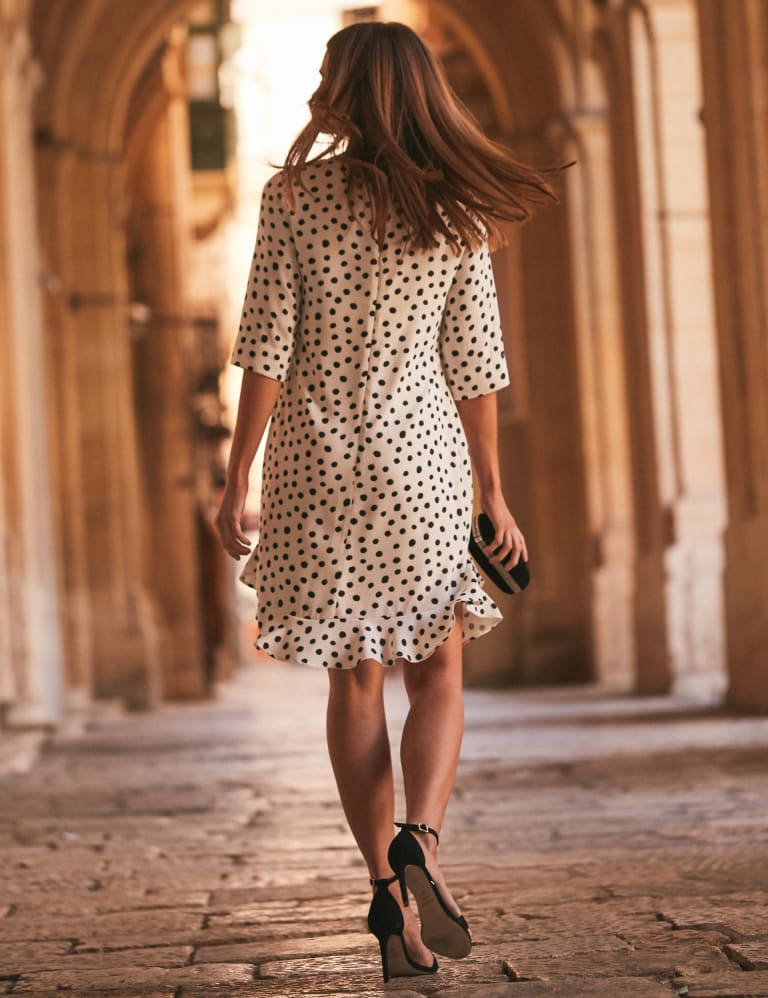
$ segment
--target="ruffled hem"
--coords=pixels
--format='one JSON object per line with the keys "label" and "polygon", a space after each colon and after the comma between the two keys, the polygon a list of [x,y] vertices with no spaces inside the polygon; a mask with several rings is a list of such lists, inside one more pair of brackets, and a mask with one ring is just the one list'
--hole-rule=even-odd
{"label": "ruffled hem", "polygon": [[488,632],[503,619],[502,611],[482,588],[473,569],[475,580],[465,591],[456,594],[444,607],[425,613],[420,612],[385,618],[372,616],[361,619],[316,619],[291,616],[278,621],[268,616],[261,608],[257,615],[259,634],[254,643],[256,648],[283,662],[314,667],[345,669],[355,668],[361,660],[372,659],[389,669],[400,659],[415,663],[429,658],[450,635],[454,625],[456,603],[463,603],[463,645]]}

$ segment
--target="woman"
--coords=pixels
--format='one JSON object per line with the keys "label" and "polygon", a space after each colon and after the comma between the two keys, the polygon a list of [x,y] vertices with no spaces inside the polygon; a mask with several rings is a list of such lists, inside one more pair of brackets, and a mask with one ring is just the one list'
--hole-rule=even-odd
{"label": "woman", "polygon": [[[498,562],[528,556],[525,539],[500,490],[495,393],[509,383],[488,241],[503,242],[503,222],[524,222],[536,200],[557,199],[543,174],[514,161],[507,150],[487,139],[451,91],[434,56],[412,30],[400,23],[364,22],[340,30],[328,42],[319,86],[309,102],[311,120],[294,142],[282,169],[266,183],[239,335],[231,359],[244,373],[224,495],[216,522],[224,547],[235,558],[251,553],[239,578],[258,591],[259,647],[282,661],[328,668],[327,741],[342,805],[374,886],[368,925],[379,939],[384,977],[436,972],[435,952],[460,959],[471,951],[469,928],[446,885],[437,858],[438,837],[454,780],[463,732],[462,644],[493,629],[503,615],[485,590],[467,551],[473,503],[472,459],[481,503],[497,529],[489,550]],[[383,700],[384,668],[401,661],[410,706],[400,748],[407,817],[392,842],[394,811],[393,776]],[[241,528],[249,468],[271,416],[265,455],[259,542],[252,552]],[[320,157],[307,158],[319,134],[332,140]],[[420,924],[409,902],[409,888],[417,900]]]}

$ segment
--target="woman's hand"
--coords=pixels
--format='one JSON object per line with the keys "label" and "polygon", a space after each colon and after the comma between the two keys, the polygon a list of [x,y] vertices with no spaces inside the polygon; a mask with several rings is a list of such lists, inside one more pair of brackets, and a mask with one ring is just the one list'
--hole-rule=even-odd
{"label": "woman's hand", "polygon": [[227,552],[234,558],[239,560],[241,556],[250,553],[250,540],[243,532],[241,522],[247,494],[248,485],[247,480],[235,479],[226,484],[219,510],[214,520],[214,524],[219,534],[222,543]]}
{"label": "woman's hand", "polygon": [[220,507],[214,522],[224,548],[235,560],[250,552],[250,542],[242,528],[242,519],[248,488],[249,470],[277,401],[281,387],[280,381],[254,371],[244,370],[226,477],[226,483]]}
{"label": "woman's hand", "polygon": [[483,546],[493,562],[505,563],[511,552],[510,567],[515,567],[522,553],[523,558],[528,562],[528,553],[525,538],[507,505],[503,495],[499,490],[481,496],[481,505],[484,512],[489,516],[495,527],[494,540]]}

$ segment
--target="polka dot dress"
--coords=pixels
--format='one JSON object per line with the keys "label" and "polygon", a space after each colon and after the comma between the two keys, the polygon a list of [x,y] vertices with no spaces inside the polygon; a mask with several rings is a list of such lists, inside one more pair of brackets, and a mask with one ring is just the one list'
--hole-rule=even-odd
{"label": "polka dot dress", "polygon": [[280,661],[346,670],[369,658],[391,668],[399,658],[415,662],[427,659],[452,632],[456,603],[463,603],[463,643],[490,631],[502,618],[468,552],[474,488],[468,447],[455,402],[496,391],[509,383],[489,248],[455,254],[447,241],[435,250],[405,251],[405,226],[391,213],[385,244],[380,250],[370,230],[370,208],[357,193],[352,212],[345,192],[347,166],[337,157],[304,167],[308,192],[297,186],[295,211],[283,198],[280,173],[271,176],[263,191],[257,237],[232,364],[282,382],[265,447],[259,538],[239,577],[258,592],[258,647]]}

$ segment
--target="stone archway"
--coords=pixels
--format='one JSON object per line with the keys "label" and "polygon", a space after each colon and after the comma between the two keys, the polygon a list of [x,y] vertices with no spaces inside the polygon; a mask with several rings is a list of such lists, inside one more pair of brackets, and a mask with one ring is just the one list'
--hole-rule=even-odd
{"label": "stone archway", "polygon": [[[545,595],[542,607],[532,585],[525,602],[531,619],[515,619],[515,656],[524,663],[525,680],[596,678],[611,686],[651,693],[672,690],[715,696],[722,686],[720,562],[723,515],[718,404],[713,373],[714,341],[706,295],[695,304],[684,282],[706,280],[708,252],[707,219],[699,184],[703,163],[700,138],[694,127],[697,93],[695,10],[692,0],[566,5],[553,0],[399,0],[391,12],[416,23],[443,15],[464,39],[491,94],[503,93],[511,125],[505,138],[532,163],[577,158],[579,166],[568,176],[564,211],[546,212],[521,233],[519,261],[499,276],[500,294],[518,300],[521,336],[515,358],[525,370],[525,402],[512,422],[523,445],[517,452],[505,437],[505,459],[520,455],[536,484],[535,508],[520,507],[520,519],[537,524],[531,536]],[[682,89],[683,103],[660,102],[657,87],[671,93],[673,71]],[[669,159],[685,161],[696,182],[683,189]],[[530,659],[519,648],[519,630],[530,627]],[[699,251],[686,251],[686,228],[697,233]],[[693,398],[688,370],[696,369],[698,398]],[[650,41],[643,45],[642,23],[648,27]],[[691,211],[675,211],[681,198]],[[490,638],[480,653],[488,661]]]}
{"label": "stone archway", "polygon": [[[70,649],[91,649],[92,665],[79,656],[79,680],[104,695],[128,691],[136,705],[153,700],[160,688],[173,689],[171,677],[161,677],[155,620],[145,587],[143,496],[139,481],[136,430],[132,417],[127,315],[129,282],[125,267],[125,125],[132,95],[147,63],[189,3],[158,0],[134,15],[100,0],[35,6],[32,22],[35,43],[48,72],[37,113],[42,229],[48,267],[61,282],[61,292],[47,301],[49,331],[64,359],[54,395],[68,398],[57,428],[62,459],[61,551],[68,551],[66,589],[74,598],[67,618]],[[579,437],[579,391],[567,253],[566,218],[554,215],[531,236],[527,233],[498,260],[503,309],[510,318],[514,387],[505,406],[502,439],[511,490],[537,551],[539,586],[526,605],[515,606],[516,665],[510,669],[509,635],[474,664],[477,679],[528,682],[589,678],[591,665],[590,553]],[[508,38],[495,36],[492,43],[467,28],[461,4],[432,5],[440,23],[461,42],[453,71],[474,65],[475,96],[463,81],[470,100],[485,102],[488,129],[502,135],[522,130],[531,158],[543,162],[563,157],[562,136],[553,138],[550,123],[561,111],[562,99],[548,21],[534,4],[527,8],[538,45],[516,43],[520,59],[534,76],[542,59],[550,66],[546,86],[539,86],[536,101],[517,92],[514,115],[506,83],[496,69]],[[522,491],[513,471],[520,464],[533,466],[538,489]],[[570,520],[555,516],[563,493],[572,497]],[[540,267],[553,245],[561,246],[561,255]],[[554,302],[550,293],[553,286],[563,291]],[[552,355],[566,361],[552,365]]]}
{"label": "stone archway", "polygon": [[129,314],[130,285],[126,265],[126,126],[132,95],[154,54],[190,4],[189,0],[161,0],[140,5],[115,5],[103,0],[64,2],[59,4],[35,3],[31,16],[32,43],[46,74],[35,108],[39,214],[43,256],[55,290],[45,301],[48,348],[60,361],[52,371],[51,398],[56,400],[57,418],[52,427],[59,479],[54,490],[61,496],[57,527],[65,606],[64,625],[69,683],[102,696],[121,696],[133,707],[147,706],[165,695],[199,695],[203,688],[194,667],[194,634],[184,663],[158,655],[158,618],[146,585],[146,508],[153,500],[140,487],[136,427],[134,418]]}
{"label": "stone archway", "polygon": [[[687,648],[680,639],[693,634],[691,647],[705,651],[708,621],[700,622],[702,605],[690,587],[691,572],[712,547],[712,538],[690,535],[678,545],[672,527],[699,529],[701,503],[659,495],[659,393],[663,384],[627,366],[649,358],[642,309],[652,304],[653,288],[628,269],[646,253],[655,227],[651,200],[633,214],[616,194],[635,170],[651,174],[642,163],[631,163],[631,142],[622,143],[615,117],[622,99],[631,115],[645,111],[637,80],[615,66],[632,19],[625,4],[567,6],[556,0],[413,0],[409,8],[426,14],[449,47],[448,69],[489,132],[513,143],[524,159],[543,164],[578,158],[582,166],[566,177],[564,207],[546,209],[495,262],[509,339],[513,386],[503,403],[502,442],[508,489],[536,555],[536,585],[522,601],[506,601],[511,625],[502,642],[468,650],[469,673],[482,680],[528,682],[598,678],[615,686],[659,692],[672,686]],[[192,0],[155,0],[135,10],[103,0],[64,0],[53,6],[40,0],[32,8],[32,39],[45,73],[35,113],[40,229],[47,277],[46,330],[54,420],[58,545],[65,596],[63,612],[70,683],[108,695],[118,689],[138,706],[173,688],[173,676],[160,676],[155,612],[146,594],[144,511],[129,379],[128,304],[130,285],[126,264],[126,129],[135,88],[160,45]],[[695,457],[695,423],[680,380],[674,387],[674,431],[687,449],[685,468],[700,485]],[[661,25],[693,11],[691,0],[667,0],[652,17]],[[647,245],[627,240],[619,226],[634,217]],[[672,575],[663,592],[650,593],[653,575],[667,571]],[[391,0],[381,12],[405,20],[403,0]],[[685,352],[691,344],[686,332],[671,343]],[[514,471],[521,465],[529,472],[523,487]]]}

